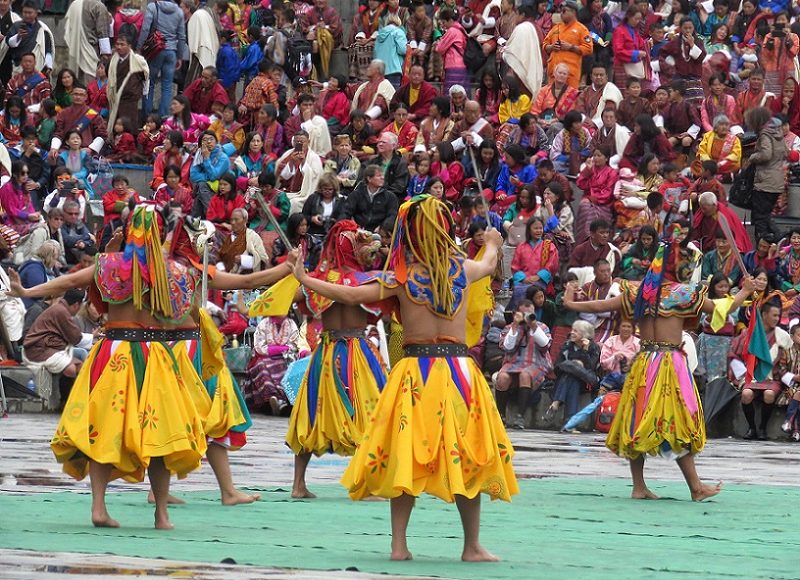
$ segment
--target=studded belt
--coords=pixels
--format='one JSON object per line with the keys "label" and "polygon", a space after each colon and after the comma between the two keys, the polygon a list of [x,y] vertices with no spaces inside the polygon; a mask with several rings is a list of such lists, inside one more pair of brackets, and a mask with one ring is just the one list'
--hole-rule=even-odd
{"label": "studded belt", "polygon": [[656,352],[677,351],[682,350],[682,345],[667,342],[649,341],[642,341],[640,347],[643,352]]}
{"label": "studded belt", "polygon": [[404,346],[404,352],[406,357],[420,358],[437,357],[464,357],[468,356],[468,347],[464,344],[442,343],[440,344],[408,344]]}
{"label": "studded belt", "polygon": [[133,342],[171,342],[185,340],[199,340],[200,336],[199,330],[195,329],[155,329],[133,328],[114,328],[106,330],[105,337],[110,340],[121,340]]}

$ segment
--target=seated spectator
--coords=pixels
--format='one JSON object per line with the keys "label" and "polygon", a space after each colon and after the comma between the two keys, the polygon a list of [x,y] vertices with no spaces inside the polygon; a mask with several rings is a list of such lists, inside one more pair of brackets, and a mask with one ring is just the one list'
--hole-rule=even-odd
{"label": "seated spectator", "polygon": [[[58,276],[58,270],[61,266],[62,254],[62,244],[58,241],[54,239],[49,239],[42,242],[31,258],[23,262],[20,266],[18,270],[21,285],[25,288],[30,288],[49,281]],[[27,310],[33,304],[35,300],[30,298],[22,298],[24,304]]]}
{"label": "seated spectator", "polygon": [[541,159],[536,166],[537,175],[532,184],[534,195],[544,201],[545,191],[553,182],[560,184],[563,197],[569,202],[572,202],[573,196],[572,188],[568,177],[562,173],[556,172],[553,163],[548,159]]}
{"label": "seated spectator", "polygon": [[418,130],[415,124],[408,120],[408,111],[403,104],[390,105],[390,112],[393,118],[383,129],[383,132],[389,132],[398,136],[398,152],[406,158],[413,152],[417,141]]}
{"label": "seated spectator", "polygon": [[566,64],[562,63],[555,66],[552,82],[542,87],[530,108],[530,113],[536,116],[539,124],[545,131],[549,131],[551,127],[557,130],[560,126],[559,119],[563,119],[569,111],[571,111],[579,95],[578,90],[567,83],[569,68]]}
{"label": "seated spectator", "polygon": [[499,107],[498,118],[501,125],[507,123],[518,124],[523,114],[531,111],[531,105],[530,96],[521,92],[519,82],[516,77],[512,75],[508,75],[503,80],[501,87],[501,91],[502,99]]}
{"label": "seated spectator", "polygon": [[427,153],[421,153],[415,155],[412,159],[411,166],[414,170],[409,180],[406,193],[406,199],[421,195],[429,190],[431,182],[434,177],[430,174],[431,164],[431,160]]}
{"label": "seated spectator", "polygon": [[[404,199],[409,178],[408,167],[406,162],[397,150],[398,141],[396,135],[389,133],[382,133],[376,145],[378,154],[367,162],[365,166],[376,165],[381,167],[384,173],[384,186],[387,191],[395,196],[399,202]],[[445,161],[450,169],[455,159]],[[463,167],[460,175],[463,179]]]}
{"label": "seated spectator", "polygon": [[57,113],[54,99],[45,99],[41,102],[38,117],[38,121],[36,125],[36,130],[38,142],[40,147],[44,147],[50,144],[56,128],[56,123]]}
{"label": "seated spectator", "polygon": [[696,158],[692,165],[692,172],[697,176],[701,174],[703,170],[702,163],[709,160],[717,163],[717,170],[719,174],[732,174],[738,172],[742,161],[742,153],[740,139],[730,131],[731,125],[730,119],[725,114],[718,114],[713,121],[713,129],[704,134],[698,146]]}
{"label": "seated spectator", "polygon": [[27,166],[29,171],[28,180],[26,187],[31,197],[32,202],[35,208],[40,208],[43,200],[47,193],[47,186],[50,180],[51,170],[50,165],[45,162],[46,154],[38,146],[37,132],[33,126],[27,125],[21,131],[22,141],[15,147],[9,149],[9,153],[12,159],[17,159],[24,162]]}
{"label": "seated spectator", "polygon": [[141,163],[146,162],[149,164],[150,159],[142,157],[137,148],[136,138],[133,133],[133,127],[130,119],[123,117],[117,117],[114,123],[111,141],[112,152],[107,157],[110,162],[123,163]]}
{"label": "seated spectator", "polygon": [[[727,364],[728,356],[735,331],[735,312],[730,312],[726,318],[725,323],[720,329],[715,331],[712,327],[712,317],[706,314],[702,315],[700,321],[700,333],[696,343],[696,348],[698,360],[697,375],[703,377],[706,383],[727,375]],[[731,283],[723,273],[719,272],[712,276],[708,286],[708,297],[713,300],[730,300]]]}
{"label": "seated spectator", "polygon": [[606,109],[601,116],[601,125],[594,134],[592,143],[595,148],[602,146],[607,147],[609,152],[609,163],[612,167],[617,168],[630,138],[630,131],[625,127],[617,123],[617,115],[615,109]]}
{"label": "seated spectator", "polygon": [[60,246],[60,255],[64,254],[63,240],[61,233],[61,226],[63,223],[63,211],[57,207],[51,209],[47,214],[45,221],[39,224],[25,237],[21,239],[19,244],[14,248],[13,255],[13,263],[18,266],[24,262],[31,259],[36,253],[40,246],[47,240],[55,240]]}
{"label": "seated spectator", "polygon": [[718,229],[715,235],[716,249],[705,253],[702,263],[701,278],[708,281],[715,273],[722,273],[728,278],[733,286],[737,286],[743,274],[740,269],[734,252],[722,230]]}
{"label": "seated spectator", "polygon": [[785,351],[785,358],[783,366],[781,380],[787,388],[786,393],[789,403],[781,428],[784,433],[791,434],[792,442],[800,442],[800,417],[798,413],[800,406],[800,324],[796,324],[790,328],[790,335],[793,345]]}
{"label": "seated spectator", "polygon": [[[62,374],[67,377],[74,378],[88,354],[87,348],[91,346],[91,335],[84,336],[74,319],[85,297],[85,291],[77,289],[70,289],[59,299],[41,313],[32,325],[23,342],[23,363],[34,373],[42,369],[54,375]],[[41,390],[40,395],[47,396],[49,405],[53,408],[58,408],[57,398]]]}
{"label": "seated spectator", "polygon": [[506,212],[503,218],[506,234],[503,249],[503,272],[510,277],[511,262],[515,253],[516,247],[525,241],[527,233],[527,222],[534,214],[536,208],[531,185],[523,185],[513,203]]}
{"label": "seated spectator", "polygon": [[279,179],[278,188],[285,192],[291,204],[291,213],[301,212],[303,205],[308,197],[317,190],[319,180],[323,172],[321,157],[310,147],[308,133],[302,130],[294,134],[292,139],[293,147],[289,149],[276,161],[275,174]]}
{"label": "seated spectator", "polygon": [[590,157],[592,149],[591,147],[592,139],[587,129],[583,126],[580,113],[576,111],[570,111],[564,118],[564,128],[558,132],[553,140],[550,151],[550,158],[558,172],[573,176],[578,175],[582,164]]}
{"label": "seated spectator", "polygon": [[626,168],[636,171],[643,156],[648,152],[654,153],[663,162],[676,160],[676,154],[667,138],[655,124],[652,115],[643,114],[635,119],[633,132],[624,151],[620,164],[620,169]]}
{"label": "seated spectator", "polygon": [[[405,104],[409,114],[409,120],[418,124],[428,116],[430,107],[438,92],[436,88],[425,80],[425,71],[423,66],[415,64],[410,67],[408,75],[408,83],[401,85],[392,98],[390,103],[401,103]],[[412,103],[412,94],[416,95]]]}
{"label": "seated spectator", "polygon": [[[226,105],[230,102],[226,91],[218,79],[218,72],[216,67],[208,66],[203,69],[200,77],[191,82],[183,91],[183,95],[188,101],[189,106],[188,110],[200,115],[209,116],[212,114],[212,103],[219,102]],[[176,114],[173,108],[172,115]]]}
{"label": "seated spectator", "polygon": [[692,224],[692,229],[695,239],[699,241],[699,249],[703,252],[707,252],[716,247],[716,232],[719,226],[719,220],[718,215],[722,215],[727,221],[737,245],[737,251],[744,254],[752,249],[752,244],[741,220],[727,204],[719,200],[715,194],[707,191],[699,195],[698,199],[699,211],[695,213]]}
{"label": "seated spectator", "polygon": [[141,131],[139,131],[137,138],[137,144],[140,151],[144,156],[152,160],[156,157],[156,153],[155,149],[163,144],[166,136],[162,129],[162,123],[160,117],[156,114],[149,114]]}
{"label": "seated spectator", "polygon": [[283,316],[281,317],[265,317],[258,323],[253,340],[253,355],[247,367],[247,380],[243,385],[244,397],[250,411],[260,411],[270,407],[274,415],[278,416],[290,404],[281,384],[290,363],[297,357],[300,336],[297,325],[291,317]]}
{"label": "seated spectator", "polygon": [[130,205],[131,200],[137,204],[141,201],[137,192],[130,188],[128,178],[124,175],[118,174],[113,177],[112,181],[113,189],[107,192],[103,196],[102,201],[104,212],[103,221],[104,225],[115,219],[121,219],[122,214]]}
{"label": "seated spectator", "polygon": [[343,218],[346,199],[339,194],[339,181],[334,174],[326,172],[321,177],[318,183],[318,191],[310,196],[304,204],[302,212],[309,224],[308,233],[319,238],[323,239],[332,225]]}
{"label": "seated spectator", "polygon": [[612,336],[602,344],[600,355],[600,367],[607,374],[602,383],[604,391],[620,391],[634,359],[640,348],[640,341],[634,334],[634,323],[629,320],[622,320],[619,326],[619,333]]}
{"label": "seated spectator", "polygon": [[546,151],[548,147],[548,138],[543,128],[539,126],[534,115],[530,113],[524,113],[516,124],[509,125],[507,130],[501,130],[498,135],[498,151],[503,152],[507,146],[514,144],[521,146],[524,150],[527,156],[531,158],[531,163],[535,162],[533,156],[540,152]]}
{"label": "seated spectator", "polygon": [[[211,131],[204,131],[200,145],[194,156],[190,171],[190,177],[193,187],[195,199],[191,215],[203,217],[208,212],[214,191],[211,184],[218,181],[230,170],[230,159],[224,152],[219,144],[215,133]],[[235,191],[235,178],[234,177],[233,187]]]}
{"label": "seated spectator", "polygon": [[347,135],[351,138],[353,152],[359,160],[363,162],[374,154],[378,138],[378,132],[367,123],[368,117],[361,111],[356,110],[350,112],[350,123],[344,127],[341,134]]}
{"label": "seated spectator", "polygon": [[352,153],[352,143],[351,138],[347,135],[336,135],[334,142],[334,150],[324,164],[324,170],[335,175],[339,184],[339,190],[346,197],[350,194],[355,186],[356,182],[361,170],[361,163],[357,157]]}
{"label": "seated spectator", "polygon": [[657,192],[663,182],[662,176],[660,175],[661,165],[660,161],[655,154],[650,153],[643,156],[640,162],[636,176],[638,180],[642,185],[644,196],[645,199],[651,192]]}
{"label": "seated spectator", "polygon": [[167,166],[172,165],[180,168],[181,185],[191,190],[191,184],[190,173],[193,162],[193,158],[189,153],[184,150],[184,142],[182,133],[178,131],[167,132],[162,145],[155,148],[156,156],[153,168],[153,177],[150,183],[150,188],[154,191],[158,189],[161,185],[165,183],[164,174]]}
{"label": "seated spectator", "polygon": [[199,143],[201,135],[209,126],[209,118],[205,115],[192,112],[192,106],[189,100],[184,93],[173,98],[170,107],[170,114],[164,121],[162,125],[162,130],[166,133],[173,131],[179,131],[183,138],[184,144],[195,144]]}
{"label": "seated spectator", "polygon": [[33,206],[28,186],[28,166],[22,161],[13,161],[11,165],[11,178],[0,189],[0,206],[2,223],[16,231],[21,236],[25,235],[41,221],[41,215]]}
{"label": "seated spectator", "polygon": [[245,130],[243,125],[237,121],[236,117],[237,113],[237,109],[233,104],[229,104],[224,107],[221,117],[215,120],[209,125],[208,130],[213,131],[216,135],[220,145],[232,144],[236,151],[240,150],[245,140]]}
{"label": "seated spectator", "polygon": [[665,222],[667,224],[681,216],[686,216],[689,211],[689,196],[688,191],[690,184],[689,180],[680,174],[677,167],[674,163],[668,162],[662,166],[663,181],[659,187],[659,191],[664,199],[663,209],[666,213]]}
{"label": "seated spectator", "polygon": [[[302,213],[296,213],[289,216],[287,222],[286,233],[287,237],[293,248],[297,248],[301,250],[301,255],[305,257],[305,264],[308,270],[312,270],[316,267],[321,247],[321,242],[317,238],[313,237],[308,234],[308,222]],[[286,261],[289,252],[291,248],[287,248],[282,239],[278,237],[273,244],[271,262],[273,266],[280,264]]]}
{"label": "seated spectator", "polygon": [[[289,217],[291,205],[288,198],[284,192],[279,190],[275,186],[277,181],[275,175],[268,171],[264,171],[259,176],[258,181],[262,196],[279,227],[285,231],[288,217]],[[273,232],[275,228],[269,219],[264,213],[264,209],[252,199],[247,207],[250,215],[250,227],[258,231]]]}
{"label": "seated spectator", "polygon": [[639,230],[637,241],[631,245],[622,259],[622,263],[620,277],[627,280],[634,280],[641,281],[649,269],[651,263],[654,258],[658,248],[658,233],[652,226],[646,225]]}
{"label": "seated spectator", "polygon": [[64,202],[63,210],[64,214],[64,222],[61,230],[64,244],[66,263],[69,265],[77,263],[80,258],[79,253],[90,247],[96,247],[95,238],[84,223],[80,219],[80,208],[77,202],[71,201]]}
{"label": "seated spectator", "polygon": [[456,201],[461,195],[463,191],[464,169],[460,162],[457,160],[452,146],[450,142],[446,142],[437,143],[434,149],[431,164],[431,174],[442,179],[445,186],[445,198],[452,203]]}
{"label": "seated spectator", "polygon": [[434,98],[429,110],[428,116],[421,121],[419,130],[416,141],[415,152],[428,152],[430,155],[435,145],[444,141],[449,141],[453,138],[452,133],[455,123],[450,117],[451,113],[449,99],[444,96],[438,96]]}
{"label": "seated spectator", "polygon": [[505,354],[503,365],[497,376],[495,383],[497,404],[501,417],[505,421],[509,390],[513,387],[518,387],[518,401],[517,414],[510,425],[514,429],[525,429],[524,414],[530,404],[532,396],[540,387],[552,370],[552,363],[550,359],[549,348],[551,340],[549,328],[537,320],[532,301],[522,300],[514,313],[513,321],[502,332],[499,343]]}
{"label": "seated spectator", "polygon": [[250,132],[246,136],[239,150],[239,154],[233,163],[232,169],[237,179],[237,188],[242,191],[246,191],[250,188],[258,188],[258,176],[267,169],[274,170],[274,165],[270,162],[275,161],[264,153],[263,141],[261,135],[256,132]]}
{"label": "seated spectator", "polygon": [[[491,206],[492,211],[495,211],[502,215],[508,209],[507,197],[502,200],[496,200],[495,193],[501,169],[500,156],[495,143],[493,139],[483,139],[475,152],[471,147],[465,148],[461,160],[464,171],[464,188],[477,187],[476,170],[480,179],[480,185],[483,189],[482,193],[484,197]],[[471,160],[474,156],[476,167]]]}
{"label": "seated spectator", "polygon": [[256,113],[256,122],[252,130],[261,136],[265,154],[272,160],[277,159],[284,149],[284,131],[282,125],[277,121],[278,114],[276,108],[271,104],[266,104]]}
{"label": "seated spectator", "polygon": [[181,171],[179,167],[175,165],[169,165],[164,168],[163,177],[164,182],[154,191],[154,200],[160,205],[165,207],[171,204],[175,204],[181,208],[181,212],[186,216],[190,215],[194,200],[191,190],[183,186],[181,182]]}
{"label": "seated spectator", "polygon": [[0,135],[4,144],[8,148],[14,147],[20,143],[22,138],[20,131],[27,123],[27,111],[22,99],[19,96],[13,95],[7,98],[4,109],[0,113]]}
{"label": "seated spectator", "polygon": [[243,208],[234,208],[231,213],[230,220],[230,233],[224,236],[219,250],[219,261],[216,269],[232,273],[256,272],[265,269],[270,261],[261,238],[255,231],[247,227],[248,223],[248,212]]}
{"label": "seated spectator", "polygon": [[576,243],[581,244],[589,238],[589,225],[599,219],[611,223],[614,198],[614,187],[619,177],[617,171],[608,165],[609,157],[609,152],[607,148],[601,147],[595,150],[578,177],[576,184],[585,192],[578,207],[575,235]]}
{"label": "seated spectator", "polygon": [[236,186],[236,179],[232,173],[226,173],[219,178],[217,191],[210,199],[206,215],[207,219],[213,223],[218,228],[230,230],[231,226],[230,222],[232,213],[234,209],[246,207],[246,202],[243,196],[238,193]]}
{"label": "seated spectator", "polygon": [[385,65],[380,59],[373,59],[367,68],[366,74],[367,80],[358,86],[351,102],[351,116],[356,111],[363,111],[369,120],[369,124],[377,131],[388,123],[388,115],[389,105],[395,93],[395,89],[389,80],[384,77]]}
{"label": "seated spectator", "polygon": [[650,109],[650,104],[648,100],[641,96],[642,90],[642,80],[634,77],[627,78],[627,90],[623,100],[619,103],[616,111],[618,123],[633,132],[636,120],[641,114],[649,115]]}
{"label": "seated spectator", "polygon": [[549,295],[554,295],[553,279],[559,268],[559,255],[555,243],[550,240],[544,238],[544,223],[540,217],[531,217],[526,224],[526,241],[517,246],[514,255],[511,265],[511,269],[514,282],[514,293],[509,308],[513,309],[515,304],[524,297],[528,287],[533,284],[539,284],[548,291]]}
{"label": "seated spectator", "polygon": [[594,341],[594,327],[588,322],[584,320],[578,320],[573,323],[569,338],[561,349],[555,365],[556,381],[556,386],[552,402],[545,414],[545,420],[552,420],[563,404],[565,408],[564,419],[567,420],[578,411],[580,393],[588,387],[595,388],[597,380],[597,370],[600,357],[600,348]]}
{"label": "seated spectator", "polygon": [[365,170],[363,180],[348,197],[345,204],[343,218],[354,220],[362,228],[372,232],[376,231],[381,224],[388,219],[395,219],[399,206],[398,197],[384,188],[384,175],[380,165],[368,165]]}
{"label": "seated spectator", "polygon": [[[748,332],[744,332],[734,339],[728,356],[731,380],[741,393],[741,404],[749,428],[743,439],[750,440],[754,439],[767,440],[767,426],[775,402],[782,389],[781,382],[780,361],[792,347],[792,341],[788,333],[780,327],[781,307],[773,302],[766,302],[760,309],[764,333],[769,349],[768,355],[772,361],[770,373],[762,380],[756,381],[747,373],[748,359],[756,356],[749,352],[748,346],[753,343]],[[762,399],[760,425],[757,430],[754,404],[755,399]]]}
{"label": "seated spectator", "polygon": [[91,159],[90,153],[81,147],[81,135],[79,131],[72,129],[66,132],[65,139],[67,145],[67,149],[59,153],[57,159],[57,165],[66,167],[70,172],[74,180],[77,181],[79,188],[87,192],[90,197],[95,194],[88,180],[89,172],[89,163]]}
{"label": "seated spectator", "polygon": [[717,179],[718,166],[714,160],[707,160],[700,163],[701,171],[698,178],[689,186],[687,191],[690,203],[691,209],[696,209],[697,205],[697,199],[700,194],[707,191],[714,193],[720,202],[726,202],[727,196],[725,188],[721,182]]}
{"label": "seated spectator", "polygon": [[495,71],[486,69],[482,75],[479,85],[474,94],[474,100],[478,102],[483,115],[491,124],[495,126],[499,124],[498,114],[501,97],[499,86],[499,79]]}
{"label": "seated spectator", "polygon": [[[537,174],[536,168],[530,164],[524,149],[519,145],[509,145],[503,153],[503,160],[497,182],[497,189],[494,201],[501,206],[497,209],[502,209],[503,205],[511,203],[519,188],[524,185],[533,182]],[[535,207],[535,199],[531,196],[531,201]]]}
{"label": "seated spectator", "polygon": [[297,107],[298,113],[289,118],[284,124],[284,134],[285,138],[295,135],[302,129],[308,136],[308,147],[320,157],[326,156],[331,150],[330,134],[326,120],[315,112],[317,98],[310,94],[300,94],[297,100]]}
{"label": "seated spectator", "polygon": [[605,260],[612,264],[612,272],[618,269],[621,258],[619,250],[613,245],[609,243],[611,232],[611,224],[603,219],[597,219],[590,224],[590,236],[586,241],[577,245],[571,254],[568,264],[569,268],[593,268],[598,260]]}
{"label": "seated spectator", "polygon": [[554,241],[558,249],[561,263],[566,264],[574,244],[574,236],[573,232],[574,216],[570,205],[565,196],[560,181],[554,181],[544,190],[543,203],[536,211],[536,215],[542,219],[545,225],[545,234]]}
{"label": "seated spectator", "polygon": [[279,107],[278,94],[276,87],[271,78],[271,71],[276,65],[267,59],[263,59],[258,66],[258,74],[245,86],[244,93],[238,105],[239,120],[247,127],[252,127],[257,124],[257,118],[259,113],[265,105],[270,104],[276,111]]}
{"label": "seated spectator", "polygon": [[[771,242],[771,236],[762,236],[757,239],[756,248],[744,254],[742,258],[745,268],[748,272],[752,272],[758,268],[762,268],[766,270],[769,276],[776,279],[781,290],[786,291],[782,286],[780,278],[778,278],[779,268],[779,260],[778,262],[779,250],[778,245]],[[800,236],[798,236],[797,242],[798,250],[800,250]],[[794,259],[800,260],[800,255]],[[792,231],[789,236],[794,235]]]}
{"label": "seated spectator", "polygon": [[64,209],[64,204],[69,201],[75,201],[80,209],[80,217],[81,221],[85,219],[86,213],[86,192],[78,186],[78,184],[72,177],[72,175],[66,167],[56,167],[52,177],[55,179],[55,189],[49,193],[42,204],[42,209],[46,214],[55,208]]}
{"label": "seated spectator", "polygon": [[[592,279],[583,284],[580,290],[578,300],[600,300],[614,297],[620,294],[619,285],[612,278],[612,267],[608,260],[600,259],[594,265],[592,272]],[[615,332],[618,319],[618,314],[605,312],[600,314],[586,313],[579,313],[578,318],[591,322],[595,329],[595,342],[601,344]]]}
{"label": "seated spectator", "polygon": [[[467,233],[467,238],[461,244],[462,249],[469,259],[480,260],[485,252],[485,234],[487,227],[487,221],[481,217],[476,216],[468,228]],[[491,288],[494,293],[500,290],[503,280],[501,255],[498,255],[498,261],[494,272],[491,277]]]}
{"label": "seated spectator", "polygon": [[[729,128],[733,121],[737,125],[741,123],[736,105],[735,98],[725,92],[725,78],[721,75],[714,75],[708,80],[709,84],[710,94],[704,98],[700,107],[701,128],[703,132],[708,133],[714,131],[717,117],[722,116],[727,117]],[[741,131],[741,126],[737,128]]]}

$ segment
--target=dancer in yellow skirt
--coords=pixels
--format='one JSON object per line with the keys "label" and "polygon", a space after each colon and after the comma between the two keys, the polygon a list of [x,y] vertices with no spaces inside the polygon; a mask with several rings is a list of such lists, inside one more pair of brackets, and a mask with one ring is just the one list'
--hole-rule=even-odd
{"label": "dancer in yellow skirt", "polygon": [[464,530],[463,561],[492,561],[498,559],[483,548],[479,541],[481,492],[495,499],[509,500],[518,488],[511,461],[514,453],[484,377],[467,352],[466,331],[468,285],[493,273],[502,236],[493,229],[486,233],[487,244],[491,249],[479,263],[465,258],[452,237],[453,220],[445,205],[431,196],[419,196],[401,205],[388,265],[395,274],[385,274],[380,281],[349,288],[312,277],[297,265],[294,274],[308,289],[338,302],[351,305],[376,303],[385,300],[397,307],[404,326],[405,357],[392,369],[367,432],[342,480],[354,500],[374,495],[391,498],[392,534],[391,559],[411,559],[405,535],[416,495],[426,492],[458,506]]}
{"label": "dancer in yellow skirt", "polygon": [[[109,480],[120,477],[130,481],[142,481],[147,470],[155,497],[155,528],[171,529],[167,508],[170,474],[183,477],[198,467],[207,447],[203,420],[211,411],[211,401],[196,372],[182,374],[169,342],[198,338],[197,330],[189,317],[200,276],[196,250],[188,239],[182,219],[173,215],[171,223],[153,204],[142,204],[133,210],[129,220],[124,252],[99,254],[94,266],[29,289],[22,288],[17,275],[12,273],[12,293],[22,297],[44,297],[58,295],[73,287],[88,287],[94,305],[108,314],[106,337],[93,347],[74,384],[50,447],[65,471],[77,479],[90,475],[92,491],[92,521],[95,526],[116,527],[120,524],[109,516],[104,498]],[[277,279],[294,265],[290,263],[273,270],[244,276],[218,272],[209,285],[217,289],[257,288]],[[161,238],[166,228],[168,240]],[[176,227],[164,228],[168,222]]]}
{"label": "dancer in yellow skirt", "polygon": [[699,395],[682,348],[682,334],[685,321],[696,319],[702,311],[713,315],[712,325],[724,326],[728,312],[738,307],[754,290],[752,277],[745,278],[741,289],[734,299],[711,300],[707,298],[707,287],[689,282],[697,260],[697,253],[688,248],[688,223],[675,222],[670,228],[668,241],[662,243],[642,284],[621,282],[622,295],[611,299],[585,302],[575,302],[576,283],[568,283],[564,296],[564,306],[576,311],[596,313],[618,311],[627,319],[633,319],[639,324],[641,348],[625,381],[618,409],[606,441],[607,447],[619,455],[629,459],[633,486],[632,499],[658,499],[644,481],[645,455],[661,455],[676,459],[689,488],[693,500],[701,501],[720,493],[722,483],[711,485],[702,483],[696,471],[694,456],[706,445],[705,424]]}

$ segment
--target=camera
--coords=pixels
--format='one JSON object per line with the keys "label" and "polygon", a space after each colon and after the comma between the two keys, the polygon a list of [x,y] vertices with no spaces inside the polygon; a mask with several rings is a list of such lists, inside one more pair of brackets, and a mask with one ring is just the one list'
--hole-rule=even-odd
{"label": "camera", "polygon": [[531,323],[536,321],[536,317],[535,313],[528,313],[527,315],[526,313],[525,319],[527,323]]}
{"label": "camera", "polygon": [[59,189],[59,193],[62,195],[66,195],[71,193],[74,188],[78,187],[76,181],[72,180],[65,180],[60,184]]}

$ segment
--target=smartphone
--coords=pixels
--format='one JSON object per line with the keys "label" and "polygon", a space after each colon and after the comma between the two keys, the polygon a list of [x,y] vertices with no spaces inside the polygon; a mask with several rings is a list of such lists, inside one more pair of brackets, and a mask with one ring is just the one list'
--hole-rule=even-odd
{"label": "smartphone", "polygon": [[297,143],[295,144],[294,145],[294,151],[300,153],[298,152],[302,152],[303,148],[303,147],[302,143]]}

